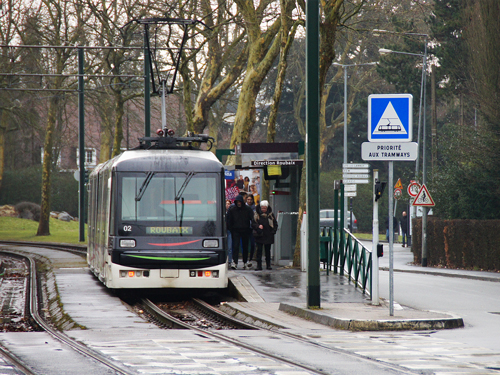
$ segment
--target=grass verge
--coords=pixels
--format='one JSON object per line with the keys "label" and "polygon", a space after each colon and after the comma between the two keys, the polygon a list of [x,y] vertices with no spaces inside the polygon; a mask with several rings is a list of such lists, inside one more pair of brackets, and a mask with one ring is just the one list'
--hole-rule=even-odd
{"label": "grass verge", "polygon": [[[79,222],[74,221],[66,222],[51,218],[49,223],[50,229],[50,236],[36,236],[39,223],[32,220],[9,217],[0,217],[0,240],[22,241],[45,242],[65,243],[76,244],[86,244],[86,242],[79,242]],[[87,236],[87,226],[85,226],[85,233]]]}

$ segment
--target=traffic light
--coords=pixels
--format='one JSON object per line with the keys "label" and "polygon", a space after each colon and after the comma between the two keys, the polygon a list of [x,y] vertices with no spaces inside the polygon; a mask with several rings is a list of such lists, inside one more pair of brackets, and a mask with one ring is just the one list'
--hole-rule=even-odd
{"label": "traffic light", "polygon": [[383,244],[377,244],[377,257],[383,257]]}
{"label": "traffic light", "polygon": [[375,201],[379,201],[378,200],[382,195],[384,191],[386,186],[386,182],[381,182],[377,179],[375,182]]}
{"label": "traffic light", "polygon": [[90,173],[88,169],[83,170],[85,171],[84,183],[87,184],[88,184],[89,179],[89,175]]}

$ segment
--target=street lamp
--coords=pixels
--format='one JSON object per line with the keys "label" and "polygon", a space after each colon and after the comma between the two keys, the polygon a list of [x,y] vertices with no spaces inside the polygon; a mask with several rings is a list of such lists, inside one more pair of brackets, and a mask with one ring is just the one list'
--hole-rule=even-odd
{"label": "street lamp", "polygon": [[[347,162],[347,67],[354,66],[375,65],[379,62],[368,62],[370,63],[346,64],[334,63],[331,65],[339,66],[343,68],[344,72],[344,119],[343,152],[343,163],[346,164]],[[347,218],[348,217],[344,216],[344,228],[347,227]],[[344,208],[347,207],[347,197],[344,196]],[[352,217],[351,219],[351,231],[352,229]],[[351,211],[351,217],[352,215],[352,209]]]}
{"label": "street lamp", "polygon": [[[379,49],[379,54],[386,54],[391,53],[415,56],[423,57],[423,60],[421,87],[419,111],[419,119],[417,143],[420,144],[421,125],[423,120],[422,152],[422,184],[426,185],[426,124],[425,117],[426,86],[427,54],[427,34],[415,34],[418,35],[425,35],[426,39],[424,51],[424,54],[419,54],[388,50],[390,49]],[[427,210],[424,206],[422,214],[422,266],[427,267],[427,253],[426,238],[427,216]],[[419,153],[417,150],[417,153],[415,177],[418,179]],[[415,211],[412,206],[412,218],[416,217]],[[420,149],[420,145],[417,149],[418,151]]]}
{"label": "street lamp", "polygon": [[[374,36],[380,36],[380,34],[391,34],[407,36],[412,37],[424,37],[424,54],[414,54],[410,53],[393,51],[388,49],[379,49],[380,54],[395,53],[424,57],[423,58],[422,79],[421,88],[419,112],[419,120],[418,129],[417,142],[420,148],[421,125],[422,111],[422,95],[424,104],[425,102],[425,94],[426,78],[427,43],[428,41],[429,35],[424,33],[405,32],[401,32],[379,29],[373,29],[372,32]],[[419,156],[418,147],[417,152],[416,166],[415,173],[415,178],[418,179],[419,171]],[[423,165],[422,180],[426,174],[425,157],[425,147],[423,150]],[[423,120],[424,134],[425,134],[425,106],[424,107],[424,116]],[[415,213],[412,209],[412,218],[415,218]],[[425,135],[424,136],[425,141]]]}

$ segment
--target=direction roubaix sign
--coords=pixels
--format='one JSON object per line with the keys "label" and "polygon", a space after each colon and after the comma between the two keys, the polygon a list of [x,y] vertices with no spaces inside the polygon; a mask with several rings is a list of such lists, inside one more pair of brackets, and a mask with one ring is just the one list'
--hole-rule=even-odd
{"label": "direction roubaix sign", "polygon": [[373,142],[411,142],[412,138],[412,102],[413,98],[411,94],[371,94],[368,99],[368,141]]}

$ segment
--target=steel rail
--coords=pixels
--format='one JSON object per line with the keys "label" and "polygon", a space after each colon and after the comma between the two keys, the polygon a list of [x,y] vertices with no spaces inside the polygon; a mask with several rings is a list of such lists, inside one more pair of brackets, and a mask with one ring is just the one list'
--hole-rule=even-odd
{"label": "steel rail", "polygon": [[[193,326],[171,316],[159,308],[149,300],[143,299],[141,301],[146,310],[159,319],[158,320],[172,328],[191,329],[203,334],[232,344],[280,361],[296,367],[299,367],[317,374],[327,374],[326,372],[279,357],[271,354],[261,349],[210,331]],[[247,322],[243,322],[229,315],[210,306],[211,311],[224,317],[228,316],[249,327],[248,329],[255,329],[271,331],[275,334],[335,353],[344,355],[364,361],[368,363],[375,363],[379,365],[396,371],[402,374],[415,374],[416,372],[409,370],[398,365],[390,364],[342,349],[329,346],[300,335],[282,331],[279,327],[265,328],[260,327]],[[0,241],[0,244],[4,243],[18,245],[48,247],[56,249],[60,249],[64,247],[74,248],[75,253],[82,252],[87,246],[79,245],[63,244],[23,242],[15,241]],[[206,302],[198,303],[198,299],[194,299],[195,303],[201,306],[207,306]]]}
{"label": "steel rail", "polygon": [[[315,374],[327,375],[328,373],[306,365],[294,362],[294,361],[275,355],[271,354],[267,351],[259,348],[211,331],[190,325],[170,315],[156,306],[154,303],[147,299],[142,299],[141,301],[148,310],[152,312],[162,320],[168,321],[172,323],[172,325],[196,331],[206,336],[210,336],[211,337],[251,351],[280,362],[285,363],[292,366],[297,367]],[[252,329],[261,329],[254,326]]]}
{"label": "steel rail", "polygon": [[49,243],[45,242],[23,241],[18,241],[0,240],[0,245],[5,244],[5,245],[22,246],[38,247],[54,249],[55,250],[63,250],[73,252],[79,255],[83,255],[86,251],[87,247],[86,245],[79,245],[63,243]]}
{"label": "steel rail", "polygon": [[24,374],[27,375],[34,375],[36,374],[17,358],[10,353],[7,349],[0,345],[0,351],[2,356],[4,357],[5,361],[13,366]]}
{"label": "steel rail", "polygon": [[[0,344],[0,352],[6,361],[7,362],[21,372],[26,375],[34,375],[36,374],[19,359],[12,354],[9,350]],[[3,254],[17,258],[26,259],[25,257],[19,254],[15,253],[11,253],[7,251],[0,251]],[[26,306],[25,310],[27,315],[29,315],[29,306]],[[28,277],[28,284],[30,283],[30,279]],[[29,284],[28,287],[29,289]]]}
{"label": "steel rail", "polygon": [[[30,265],[30,272],[28,293],[29,303],[29,312],[33,320],[38,326],[57,340],[67,345],[74,350],[82,354],[95,360],[120,374],[127,375],[131,374],[133,372],[114,363],[109,359],[71,338],[63,332],[59,331],[46,322],[39,312],[40,308],[39,304],[38,287],[38,280],[36,268],[36,262],[34,258],[28,254],[10,253],[17,256],[21,256],[28,260]],[[51,245],[52,248],[60,250],[75,251],[75,249],[68,249],[74,246],[65,244],[61,246],[57,246]],[[46,247],[48,246],[38,244],[38,247]],[[11,252],[2,250],[3,253],[9,253]],[[9,242],[7,241],[2,241],[1,243]],[[30,242],[29,246],[34,246]]]}
{"label": "steel rail", "polygon": [[197,307],[211,315],[217,316],[220,320],[224,320],[228,322],[232,325],[238,327],[242,327],[238,329],[244,329],[255,330],[259,328],[254,325],[247,323],[221,311],[214,307],[204,301],[197,298],[192,298],[192,300]]}
{"label": "steel rail", "polygon": [[30,273],[30,306],[31,314],[36,323],[52,336],[56,339],[66,344],[76,351],[93,359],[112,369],[120,374],[128,375],[130,372],[110,361],[109,359],[79,343],[65,334],[51,327],[39,314],[38,295],[36,264],[35,260],[32,257],[28,256],[30,263],[31,272]]}
{"label": "steel rail", "polygon": [[281,327],[271,325],[272,328],[265,328],[257,326],[251,323],[244,322],[225,313],[210,305],[204,301],[194,298],[193,301],[204,309],[208,310],[211,314],[219,315],[225,319],[229,318],[232,320],[240,322],[240,324],[244,324],[249,329],[261,329],[270,331],[274,333],[288,338],[297,341],[337,353],[338,354],[347,355],[371,363],[375,362],[379,365],[385,366],[389,368],[405,374],[415,374],[415,373],[399,366],[380,362],[380,361],[371,359],[345,350],[331,347],[321,343],[299,335],[283,331],[280,329]]}

